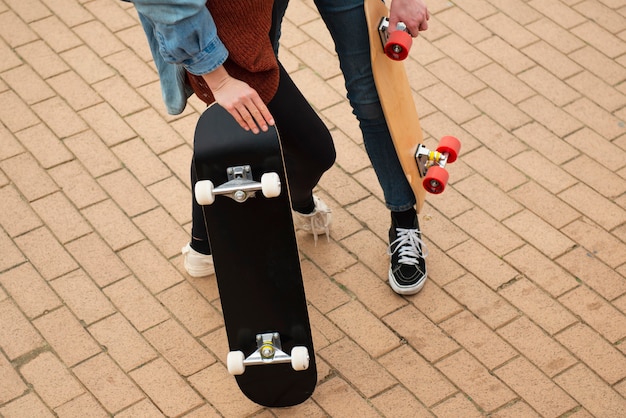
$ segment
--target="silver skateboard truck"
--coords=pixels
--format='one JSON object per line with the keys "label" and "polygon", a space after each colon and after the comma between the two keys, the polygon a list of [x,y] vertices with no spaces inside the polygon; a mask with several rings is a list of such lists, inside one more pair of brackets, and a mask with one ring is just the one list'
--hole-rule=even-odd
{"label": "silver skateboard truck", "polygon": [[240,375],[244,373],[246,366],[255,366],[271,364],[291,363],[293,370],[300,371],[308,369],[309,363],[309,359],[308,349],[303,346],[294,346],[290,355],[283,351],[279,334],[275,332],[273,333],[265,333],[256,335],[257,350],[246,358],[242,351],[232,351],[228,353],[227,360],[227,367],[229,372],[233,375]]}
{"label": "silver skateboard truck", "polygon": [[225,195],[240,203],[244,202],[250,197],[254,197],[257,191],[262,191],[263,195],[268,198],[279,196],[281,191],[281,183],[279,175],[276,172],[264,173],[261,178],[261,182],[254,181],[252,176],[251,167],[247,165],[230,167],[227,170],[227,175],[228,181],[217,187],[216,188],[210,180],[201,180],[196,183],[194,192],[197,202],[201,205],[209,205],[213,203],[216,195]]}
{"label": "silver skateboard truck", "polygon": [[442,153],[438,151],[432,151],[422,144],[419,144],[416,152],[415,157],[420,175],[422,178],[425,177],[427,172],[429,168],[436,165],[442,168],[444,168],[447,163],[449,155],[448,153]]}

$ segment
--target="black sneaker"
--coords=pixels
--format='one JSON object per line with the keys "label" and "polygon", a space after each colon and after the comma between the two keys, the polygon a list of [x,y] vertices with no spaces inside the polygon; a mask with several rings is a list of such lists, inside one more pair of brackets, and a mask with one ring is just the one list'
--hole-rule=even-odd
{"label": "black sneaker", "polygon": [[426,281],[427,273],[425,259],[427,255],[425,244],[421,239],[417,218],[416,217],[412,228],[400,228],[392,218],[392,225],[389,232],[390,242],[388,252],[391,257],[389,273],[389,281],[390,285],[395,292],[402,295],[409,295],[417,293],[421,290]]}

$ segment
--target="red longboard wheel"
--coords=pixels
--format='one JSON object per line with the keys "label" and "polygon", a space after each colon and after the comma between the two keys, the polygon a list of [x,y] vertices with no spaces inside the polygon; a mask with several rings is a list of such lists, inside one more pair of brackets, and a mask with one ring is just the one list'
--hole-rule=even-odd
{"label": "red longboard wheel", "polygon": [[441,139],[437,148],[437,151],[441,153],[448,153],[447,163],[452,163],[456,160],[458,155],[460,151],[461,145],[460,141],[456,137],[450,136],[445,136],[441,138]]}
{"label": "red longboard wheel", "polygon": [[397,30],[391,33],[385,45],[385,54],[390,58],[394,60],[400,61],[405,59],[408,55],[412,44],[412,40],[411,36],[406,32],[401,30]]}
{"label": "red longboard wheel", "polygon": [[448,181],[449,177],[448,171],[439,166],[436,165],[429,168],[425,177],[423,181],[423,188],[430,193],[435,194],[439,194],[443,192]]}

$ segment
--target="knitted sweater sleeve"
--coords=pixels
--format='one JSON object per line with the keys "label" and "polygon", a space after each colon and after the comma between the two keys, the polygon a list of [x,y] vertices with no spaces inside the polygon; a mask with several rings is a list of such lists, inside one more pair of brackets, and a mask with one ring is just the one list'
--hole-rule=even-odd
{"label": "knitted sweater sleeve", "polygon": [[[278,64],[269,35],[272,21],[273,0],[208,0],[206,4],[212,15],[219,36],[228,51],[229,55],[224,65],[231,76],[246,82],[258,92],[264,102],[268,103],[274,95],[278,86],[279,78]],[[211,91],[201,77],[194,77],[194,72],[190,71],[189,81],[198,97],[207,103],[211,103],[214,99]]]}

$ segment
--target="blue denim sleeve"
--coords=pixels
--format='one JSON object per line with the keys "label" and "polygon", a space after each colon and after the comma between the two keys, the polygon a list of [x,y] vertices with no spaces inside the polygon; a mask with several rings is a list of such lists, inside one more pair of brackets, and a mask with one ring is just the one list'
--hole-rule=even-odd
{"label": "blue denim sleeve", "polygon": [[212,17],[205,4],[205,0],[132,0],[141,18],[150,22],[159,53],[166,63],[183,65],[192,74],[201,75],[211,72],[224,63],[228,56],[228,52],[218,36],[216,27]]}

